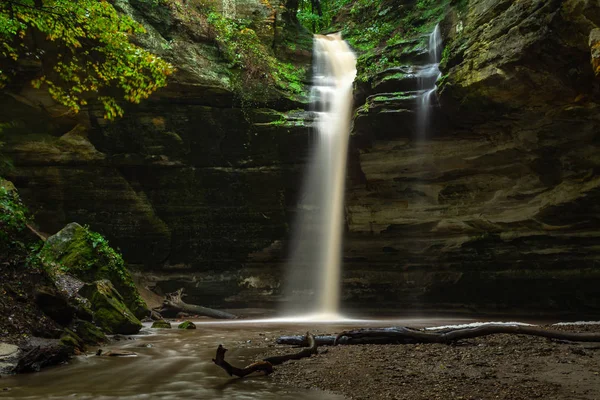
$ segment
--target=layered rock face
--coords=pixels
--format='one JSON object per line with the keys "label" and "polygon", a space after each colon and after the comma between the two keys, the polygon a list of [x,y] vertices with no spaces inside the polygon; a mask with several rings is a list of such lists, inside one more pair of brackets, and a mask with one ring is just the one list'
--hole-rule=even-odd
{"label": "layered rock face", "polygon": [[405,92],[415,90],[424,47],[407,54],[407,66],[382,72],[360,87],[357,101],[365,103],[357,112],[353,139],[357,149],[355,170],[347,201],[348,238],[345,253],[345,291],[348,302],[374,302],[396,307],[536,312],[561,310],[585,313],[599,311],[600,301],[596,288],[600,282],[598,259],[600,182],[599,169],[600,111],[590,56],[594,51],[590,35],[600,22],[598,2],[574,1],[471,1],[463,12],[453,9],[441,24],[446,48],[441,67],[444,75],[439,83],[440,106],[431,111],[431,125],[423,138],[419,138],[416,130],[418,94]]}
{"label": "layered rock face", "polygon": [[[207,280],[208,290],[198,289],[207,298],[188,299],[206,304],[211,299],[221,300],[237,288],[239,269],[247,254],[265,247],[284,236],[287,228],[286,207],[295,193],[308,142],[304,113],[305,95],[254,83],[253,92],[243,93],[248,83],[242,72],[232,70],[216,40],[221,32],[214,32],[206,18],[219,18],[220,13],[245,20],[268,49],[273,48],[282,63],[297,63],[300,78],[310,63],[310,36],[286,16],[285,3],[252,1],[226,2],[234,8],[226,10],[216,1],[211,12],[199,8],[204,2],[171,2],[171,8],[133,0],[116,2],[116,7],[143,23],[149,33],[136,38],[142,45],[172,62],[178,69],[169,86],[140,105],[128,107],[124,119],[109,123],[102,118],[102,110],[92,108],[78,116],[66,115],[39,91],[16,86],[1,96],[4,151],[15,167],[6,174],[15,181],[42,231],[52,234],[71,221],[86,224],[106,235],[114,246],[120,248],[127,262],[140,268],[171,272],[196,286],[196,274]],[[297,34],[302,43],[288,47],[288,37]],[[184,284],[173,283],[175,289]]]}
{"label": "layered rock face", "polygon": [[[430,110],[428,129],[419,137],[417,115],[421,85],[418,73],[428,61],[427,31],[417,29],[402,40],[382,47],[378,54],[394,60],[392,69],[358,72],[364,79],[357,85],[347,189],[343,292],[345,307],[389,307],[393,312],[426,310],[597,313],[600,307],[598,258],[600,177],[599,162],[598,37],[600,11],[596,1],[474,0],[447,2],[441,27],[445,47],[438,90],[439,104]],[[105,233],[130,264],[137,264],[162,292],[186,287],[187,302],[213,306],[272,305],[279,299],[286,244],[310,142],[306,104],[301,96],[269,93],[253,100],[243,96],[219,50],[204,31],[178,15],[165,14],[132,0],[115,3],[147,26],[150,34],[138,41],[176,64],[178,72],[168,87],[140,106],[130,107],[121,121],[105,123],[99,110],[90,109],[83,119],[62,117],[39,94],[24,90],[1,96],[0,116],[5,123],[5,151],[16,166],[9,174],[44,232],[54,233],[71,220]],[[241,2],[217,4],[219,11],[254,20],[258,35],[296,65],[309,66],[309,51],[281,45],[295,34],[279,2]],[[424,2],[382,1],[382,12],[407,12]]]}

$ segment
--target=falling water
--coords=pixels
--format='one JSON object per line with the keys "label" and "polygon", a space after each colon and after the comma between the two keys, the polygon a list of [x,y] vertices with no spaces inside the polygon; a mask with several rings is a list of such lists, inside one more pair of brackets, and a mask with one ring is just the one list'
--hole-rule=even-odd
{"label": "falling water", "polygon": [[286,313],[313,313],[315,318],[335,319],[339,310],[341,257],[344,216],[344,196],[347,154],[352,104],[352,84],[356,75],[356,57],[340,34],[315,35],[313,66],[314,80],[311,92],[311,105],[316,118],[316,138],[301,199],[292,242],[291,256],[288,264],[289,270],[285,291],[290,300]]}
{"label": "falling water", "polygon": [[235,0],[222,0],[222,13],[224,17],[228,18],[232,18],[232,19],[236,17],[236,5]]}
{"label": "falling water", "polygon": [[442,39],[439,25],[436,25],[434,31],[429,35],[428,50],[429,56],[428,65],[419,73],[420,79],[420,88],[423,92],[420,98],[418,112],[418,124],[419,136],[422,140],[426,135],[429,123],[429,113],[434,101],[436,100],[436,93],[437,89],[436,82],[441,76],[439,68],[439,64],[441,56],[442,44]]}

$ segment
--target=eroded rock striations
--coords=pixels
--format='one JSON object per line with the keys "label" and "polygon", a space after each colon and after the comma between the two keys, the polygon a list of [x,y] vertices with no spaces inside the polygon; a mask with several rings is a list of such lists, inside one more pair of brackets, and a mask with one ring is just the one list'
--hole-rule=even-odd
{"label": "eroded rock striations", "polygon": [[[93,106],[80,116],[70,116],[28,85],[14,85],[0,95],[0,120],[7,123],[3,128],[4,154],[11,158],[15,168],[7,173],[32,211],[42,231],[52,234],[71,221],[87,225],[107,236],[112,244],[121,249],[127,262],[144,269],[152,269],[170,274],[174,283],[164,283],[163,292],[170,292],[188,284],[195,288],[203,280],[208,282],[196,291],[198,299],[188,290],[191,302],[201,304],[223,298],[237,290],[240,266],[249,253],[262,249],[285,235],[288,221],[286,208],[295,195],[307,148],[305,74],[310,65],[310,37],[287,12],[284,2],[234,1],[234,10],[220,10],[221,1],[206,9],[205,2],[175,1],[162,4],[132,0],[115,2],[116,7],[143,23],[149,33],[136,38],[142,45],[175,64],[178,70],[167,87],[139,106],[128,107],[124,119],[111,123],[102,119],[103,112]],[[234,65],[227,42],[240,41],[238,51],[252,54],[267,50],[250,61],[270,60],[269,79],[260,74],[260,65]],[[234,26],[230,31],[221,15],[226,11],[245,21],[248,27]],[[249,40],[255,31],[261,42]]]}
{"label": "eroded rock striations", "polygon": [[361,94],[367,99],[357,112],[354,134],[359,171],[348,194],[345,287],[348,300],[419,308],[516,310],[598,312],[599,298],[595,289],[600,281],[598,242],[600,180],[598,155],[600,116],[590,55],[595,42],[590,38],[600,22],[598,3],[589,1],[469,1],[467,7],[450,9],[441,23],[445,45],[439,94],[441,104],[426,138],[418,139],[414,128],[415,102],[399,93],[415,86],[419,62],[375,75]]}
{"label": "eroded rock striations", "polygon": [[[362,38],[353,42],[360,56],[347,190],[344,301],[348,306],[388,306],[396,309],[493,310],[537,310],[599,312],[598,293],[599,160],[598,37],[600,10],[596,1],[572,0],[455,0],[436,3],[430,11],[425,2],[383,2],[351,12],[346,8],[335,23],[352,28]],[[260,78],[248,84],[255,91],[244,94],[244,76],[231,68],[208,25],[192,21],[193,14],[149,7],[134,0],[116,2],[117,6],[146,25],[150,34],[137,40],[172,62],[179,68],[169,86],[141,105],[127,109],[125,119],[110,124],[100,118],[100,110],[90,109],[81,120],[63,116],[49,102],[25,87],[1,96],[1,121],[7,121],[4,150],[16,166],[10,174],[43,231],[54,233],[73,220],[106,234],[128,262],[153,271],[158,288],[167,293],[185,287],[191,303],[213,306],[269,303],[278,297],[288,234],[309,143],[305,97],[287,87],[261,92]],[[239,13],[253,22],[261,41],[274,48],[278,59],[307,69],[310,56],[304,31],[297,47],[289,42],[300,30],[282,3],[245,1],[219,13]],[[439,20],[444,41],[438,96],[425,137],[417,138],[416,113],[427,55],[427,36]],[[377,32],[389,31],[389,38],[360,27],[379,23]],[[364,41],[373,36],[375,50],[366,50]]]}

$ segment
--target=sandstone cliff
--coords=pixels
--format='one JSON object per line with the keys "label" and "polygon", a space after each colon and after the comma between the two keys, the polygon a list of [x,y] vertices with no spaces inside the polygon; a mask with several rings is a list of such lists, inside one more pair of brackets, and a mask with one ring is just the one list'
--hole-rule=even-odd
{"label": "sandstone cliff", "polygon": [[[385,1],[372,5],[351,2],[336,20],[360,55],[347,190],[344,299],[348,306],[386,306],[401,310],[548,310],[598,312],[599,189],[598,34],[600,7],[594,0],[531,0]],[[278,72],[285,83],[263,91],[260,81],[245,81],[211,31],[186,19],[189,13],[148,8],[133,0],[116,4],[145,24],[151,33],[139,42],[176,64],[179,71],[167,88],[140,106],[128,108],[125,119],[108,125],[93,108],[81,119],[57,116],[51,104],[24,87],[1,96],[5,149],[16,167],[9,174],[43,230],[52,234],[71,220],[92,226],[121,248],[128,263],[153,272],[160,290],[169,291],[185,285],[191,301],[210,305],[271,304],[279,298],[286,244],[309,142],[305,93],[296,86],[307,77],[288,76],[299,68],[309,71],[311,38],[297,26],[281,2],[235,1],[235,10],[217,8],[219,12],[244,17],[283,65]],[[445,46],[438,85],[439,105],[431,109],[432,122],[425,137],[417,137],[418,71],[426,63],[428,34],[439,21]]]}

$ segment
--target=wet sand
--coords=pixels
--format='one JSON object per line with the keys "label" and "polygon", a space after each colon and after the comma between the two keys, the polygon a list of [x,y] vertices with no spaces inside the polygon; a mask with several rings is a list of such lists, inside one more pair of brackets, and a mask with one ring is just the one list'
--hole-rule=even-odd
{"label": "wet sand", "polygon": [[[321,347],[322,353],[309,359],[292,361],[278,367],[271,377],[274,382],[305,388],[319,389],[341,394],[350,399],[405,399],[415,400],[446,399],[499,399],[512,400],[551,399],[562,400],[567,399],[600,400],[600,343],[570,343],[520,335],[495,335],[489,337],[466,340],[454,345],[431,344],[409,345],[362,345],[327,347]],[[600,332],[600,325],[582,326],[551,327],[564,330]],[[289,346],[275,346],[263,356],[268,356],[290,352]]]}

